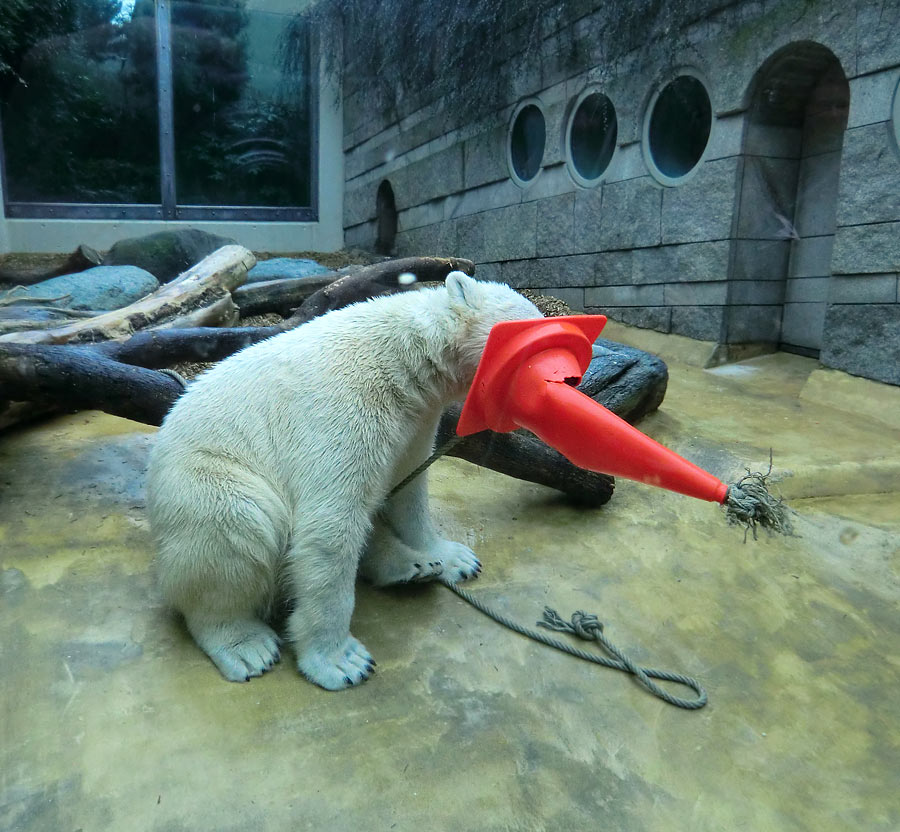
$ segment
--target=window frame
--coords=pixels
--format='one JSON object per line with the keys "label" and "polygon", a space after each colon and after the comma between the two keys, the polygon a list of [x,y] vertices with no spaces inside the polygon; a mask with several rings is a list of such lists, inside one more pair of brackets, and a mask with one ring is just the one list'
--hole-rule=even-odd
{"label": "window frame", "polygon": [[[656,86],[644,110],[641,137],[641,148],[645,164],[653,180],[666,187],[678,187],[690,181],[700,170],[712,147],[717,118],[711,86],[706,76],[694,67],[680,67],[668,73]],[[656,105],[662,93],[672,83],[682,76],[692,77],[700,83],[710,103],[710,126],[704,149],[691,169],[677,177],[669,176],[660,170],[653,156],[650,139],[650,126]]]}
{"label": "window frame", "polygon": [[[614,102],[609,94],[598,86],[593,85],[587,87],[571,102],[569,114],[566,121],[564,140],[566,166],[569,174],[575,183],[584,188],[594,188],[600,185],[606,179],[619,151],[619,115]],[[615,121],[616,137],[610,157],[602,172],[594,178],[588,178],[579,172],[576,165],[572,146],[572,133],[575,120],[578,111],[584,102],[593,95],[599,95],[606,99],[610,104]]]}
{"label": "window frame", "polygon": [[[506,139],[506,159],[510,177],[517,186],[523,189],[531,187],[540,177],[543,170],[543,163],[547,153],[548,133],[547,117],[544,104],[538,97],[533,96],[521,100],[514,109],[508,123]],[[534,106],[539,112],[542,118],[544,127],[544,138],[540,161],[536,173],[529,179],[523,179],[516,170],[513,158],[513,134],[515,126],[520,114],[529,106]]]}
{"label": "window frame", "polygon": [[2,119],[0,119],[0,187],[3,193],[3,215],[9,219],[156,220],[183,221],[227,221],[318,222],[319,91],[318,70],[319,40],[310,30],[308,49],[310,76],[310,205],[282,207],[223,205],[208,206],[178,203],[176,190],[174,112],[172,80],[172,42],[171,9],[173,0],[155,0],[157,79],[157,100],[159,131],[160,203],[92,203],[18,202],[8,200],[5,148],[3,141]]}

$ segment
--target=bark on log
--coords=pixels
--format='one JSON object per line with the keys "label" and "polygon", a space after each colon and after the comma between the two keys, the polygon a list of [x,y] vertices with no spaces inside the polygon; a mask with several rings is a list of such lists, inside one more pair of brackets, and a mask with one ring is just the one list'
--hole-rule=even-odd
{"label": "bark on log", "polygon": [[156,324],[150,329],[178,329],[202,327],[230,327],[238,322],[240,315],[230,293],[225,292],[219,299],[160,324]]}
{"label": "bark on log", "polygon": [[67,410],[101,409],[108,413],[148,424],[158,425],[183,390],[179,382],[167,374],[112,361],[85,347],[39,345],[24,345],[7,343],[0,346],[0,401],[35,401],[39,403],[53,403]]}
{"label": "bark on log", "polygon": [[299,306],[310,296],[341,277],[336,271],[308,277],[265,281],[244,285],[235,290],[233,297],[242,317],[269,312],[287,315]]}
{"label": "bark on log", "polygon": [[248,346],[283,331],[277,326],[267,327],[250,327],[216,328],[201,327],[186,329],[162,329],[140,332],[123,342],[111,341],[85,347],[107,358],[124,363],[149,368],[163,368],[182,362],[216,362]]}
{"label": "bark on log", "polygon": [[164,323],[219,302],[245,281],[247,272],[256,262],[253,254],[242,246],[231,245],[222,247],[173,281],[164,285],[146,297],[126,307],[82,321],[51,329],[11,333],[0,337],[0,342],[11,342],[27,344],[46,344],[87,343],[126,337],[138,330]]}

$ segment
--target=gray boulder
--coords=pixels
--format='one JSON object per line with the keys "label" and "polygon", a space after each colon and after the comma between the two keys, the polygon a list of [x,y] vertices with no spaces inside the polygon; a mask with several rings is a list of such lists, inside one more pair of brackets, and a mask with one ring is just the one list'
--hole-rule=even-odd
{"label": "gray boulder", "polygon": [[282,257],[261,261],[248,272],[247,283],[254,283],[274,280],[302,278],[329,273],[330,269],[311,259],[295,258],[286,258]]}
{"label": "gray boulder", "polygon": [[664,399],[668,381],[668,369],[664,361],[652,353],[604,339],[598,338],[593,345],[593,357],[578,389],[630,423],[634,424],[647,414],[656,410]]}
{"label": "gray boulder", "polygon": [[13,307],[44,300],[47,305],[62,309],[104,311],[117,309],[130,304],[156,290],[159,284],[155,277],[145,270],[132,266],[98,266],[73,274],[60,276],[23,288],[19,288],[0,294],[0,301],[14,301]]}
{"label": "gray boulder", "polygon": [[145,236],[120,240],[110,250],[103,259],[103,265],[131,265],[140,267],[153,275],[162,283],[167,283],[213,252],[225,245],[234,244],[235,240],[216,235],[197,229],[183,229],[172,231],[164,231]]}

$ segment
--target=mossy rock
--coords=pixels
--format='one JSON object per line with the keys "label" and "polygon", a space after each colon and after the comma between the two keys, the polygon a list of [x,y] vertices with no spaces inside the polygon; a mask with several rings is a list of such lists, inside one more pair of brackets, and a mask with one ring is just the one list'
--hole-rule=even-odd
{"label": "mossy rock", "polygon": [[133,265],[148,271],[162,283],[167,283],[222,246],[234,244],[235,240],[216,235],[197,229],[190,228],[178,230],[158,232],[150,235],[120,240],[112,247],[103,260],[103,265]]}

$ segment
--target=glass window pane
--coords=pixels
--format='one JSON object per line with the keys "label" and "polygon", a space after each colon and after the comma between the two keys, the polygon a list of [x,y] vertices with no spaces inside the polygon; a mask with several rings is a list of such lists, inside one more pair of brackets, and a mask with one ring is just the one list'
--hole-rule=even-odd
{"label": "glass window pane", "polygon": [[20,14],[5,17],[0,26],[0,114],[2,118],[7,200],[13,202],[158,203],[160,198],[155,15],[153,2],[139,0],[137,11],[133,0],[50,0],[21,5]]}
{"label": "glass window pane", "polygon": [[311,107],[308,32],[297,23],[294,15],[249,8],[245,0],[176,0],[172,8],[173,82],[177,203],[183,205],[298,207],[311,205]]}
{"label": "glass window pane", "polygon": [[617,136],[617,119],[614,106],[608,97],[600,93],[591,93],[583,99],[573,115],[570,133],[570,152],[573,165],[578,174],[587,181],[598,179],[606,170],[612,158],[616,146]]}
{"label": "glass window pane", "polygon": [[675,179],[687,175],[698,163],[707,145],[710,135],[712,120],[711,103],[707,92],[701,81],[693,76],[682,75],[670,82],[660,93],[653,110],[649,127],[650,154],[657,167],[663,175]]}
{"label": "glass window pane", "polygon": [[513,124],[510,136],[510,155],[514,172],[523,182],[529,181],[537,175],[540,169],[545,147],[546,131],[544,116],[540,109],[534,104],[528,104],[520,110]]}

